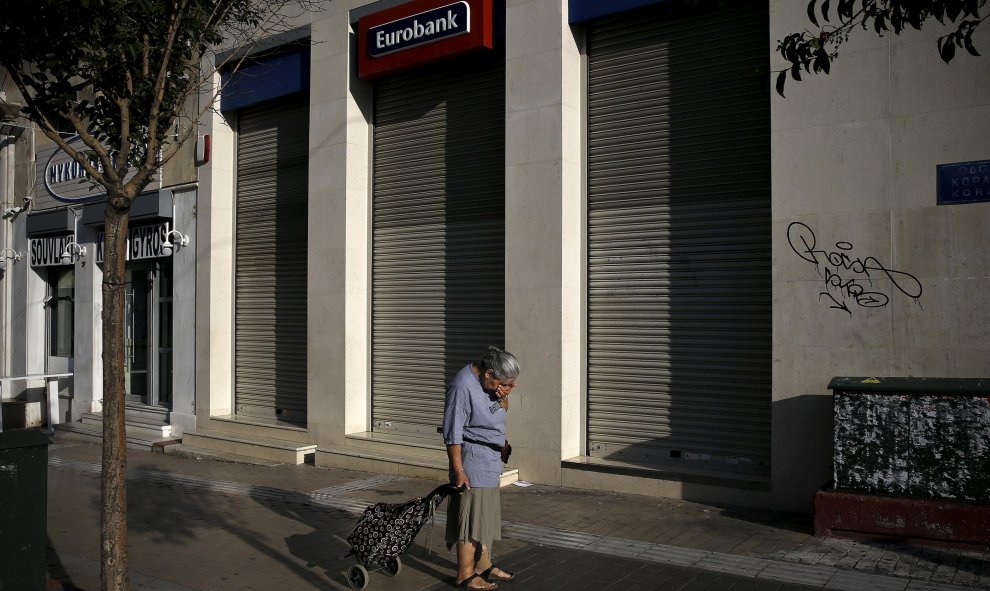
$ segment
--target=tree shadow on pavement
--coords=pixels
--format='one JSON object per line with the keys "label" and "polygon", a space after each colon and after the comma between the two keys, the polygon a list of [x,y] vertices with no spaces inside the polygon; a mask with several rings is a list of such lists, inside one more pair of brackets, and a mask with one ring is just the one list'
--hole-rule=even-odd
{"label": "tree shadow on pavement", "polygon": [[60,556],[55,548],[50,536],[46,536],[47,572],[47,576],[50,581],[59,581],[61,591],[84,591],[73,583],[72,579],[70,574],[63,564]]}
{"label": "tree shadow on pavement", "polygon": [[[263,495],[252,495],[254,500],[274,513],[312,527],[314,531],[303,534],[294,534],[285,538],[287,548],[291,554],[308,565],[322,569],[326,576],[347,586],[347,570],[358,562],[356,557],[349,554],[350,548],[346,540],[360,516],[324,506],[305,494],[283,491],[279,498]],[[422,576],[436,580],[452,579],[455,566],[443,551],[443,532],[427,531],[435,526],[428,523],[419,534],[414,542],[402,557],[403,569],[398,576],[407,570],[417,571]],[[427,546],[427,538],[433,542]],[[439,548],[435,542],[439,539]]]}
{"label": "tree shadow on pavement", "polygon": [[[278,563],[312,588],[326,588],[327,581],[309,566],[316,565],[330,573],[334,563],[333,555],[345,553],[343,545],[333,534],[352,518],[346,512],[320,507],[319,510],[287,502],[285,509],[276,509],[281,503],[264,496],[223,493],[180,484],[150,483],[139,480],[128,480],[128,523],[132,546],[137,535],[154,544],[181,546],[212,543],[204,534],[209,530],[220,531],[235,537],[264,558]],[[265,509],[290,517],[314,529],[308,536],[308,556],[296,556],[306,561],[306,565],[300,564],[272,539],[278,533],[270,531],[273,521],[259,518],[249,506],[252,500]],[[203,560],[216,560],[219,578],[225,562],[214,554],[219,548],[204,548]],[[236,566],[228,564],[226,568],[233,570]]]}
{"label": "tree shadow on pavement", "polygon": [[[131,547],[140,539],[151,552],[162,557],[157,563],[177,558],[177,553],[155,548],[169,546],[192,548],[194,553],[203,547],[202,558],[217,563],[217,580],[230,584],[235,576],[247,577],[247,572],[257,572],[262,559],[276,563],[298,578],[298,582],[313,588],[347,588],[347,570],[356,562],[345,539],[358,520],[359,514],[324,504],[305,493],[247,483],[216,481],[164,472],[152,466],[129,466],[128,493],[128,519]],[[428,548],[422,543],[414,543],[403,557],[405,578],[435,580],[453,578],[454,566],[443,547],[443,534],[432,533],[434,544]],[[248,547],[248,551],[218,547],[226,537],[232,536]],[[238,563],[251,564],[252,571],[238,569]],[[419,535],[421,541],[432,526],[427,525]],[[95,510],[99,512],[99,499],[97,495],[92,501]],[[131,550],[132,559],[139,554]],[[418,572],[415,578],[408,571]]]}

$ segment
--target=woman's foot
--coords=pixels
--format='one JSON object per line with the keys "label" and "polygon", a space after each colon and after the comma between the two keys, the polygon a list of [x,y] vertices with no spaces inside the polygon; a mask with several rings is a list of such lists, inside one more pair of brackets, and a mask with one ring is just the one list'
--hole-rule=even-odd
{"label": "woman's foot", "polygon": [[510,581],[514,579],[514,574],[494,565],[492,565],[486,570],[477,574],[491,581]]}
{"label": "woman's foot", "polygon": [[477,591],[493,591],[498,588],[497,584],[487,582],[482,578],[480,574],[476,573],[461,581],[456,582],[457,587]]}

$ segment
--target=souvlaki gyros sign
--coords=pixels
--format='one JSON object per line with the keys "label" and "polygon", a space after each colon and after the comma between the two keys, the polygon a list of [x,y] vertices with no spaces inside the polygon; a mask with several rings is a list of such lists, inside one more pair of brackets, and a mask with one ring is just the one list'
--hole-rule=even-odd
{"label": "souvlaki gyros sign", "polygon": [[[37,154],[37,187],[44,187],[47,194],[57,201],[68,203],[76,203],[94,201],[105,198],[106,190],[92,180],[81,163],[71,157],[56,144],[50,143],[39,148]],[[67,141],[71,148],[88,156],[93,168],[102,171],[102,165],[89,148],[79,136],[74,136]],[[148,189],[154,190],[160,183],[157,174]],[[135,174],[132,168],[126,178]]]}

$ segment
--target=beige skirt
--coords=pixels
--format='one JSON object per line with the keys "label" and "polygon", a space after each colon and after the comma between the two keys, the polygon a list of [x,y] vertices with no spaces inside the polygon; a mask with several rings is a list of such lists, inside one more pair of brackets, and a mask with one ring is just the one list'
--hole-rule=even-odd
{"label": "beige skirt", "polygon": [[448,508],[445,540],[449,550],[458,541],[477,541],[491,549],[493,541],[501,540],[501,521],[500,488],[472,488],[460,494],[454,493],[448,497]]}

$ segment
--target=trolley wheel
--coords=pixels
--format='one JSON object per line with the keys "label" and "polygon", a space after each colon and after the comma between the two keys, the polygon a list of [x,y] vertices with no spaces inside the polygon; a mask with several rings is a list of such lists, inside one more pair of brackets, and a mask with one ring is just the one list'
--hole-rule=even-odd
{"label": "trolley wheel", "polygon": [[396,557],[389,559],[385,565],[384,571],[388,576],[392,577],[396,576],[400,573],[402,568],[402,564],[400,559],[397,555]]}
{"label": "trolley wheel", "polygon": [[369,574],[366,568],[360,564],[356,564],[351,566],[347,574],[347,582],[352,589],[360,590],[365,588],[367,586],[369,579]]}

